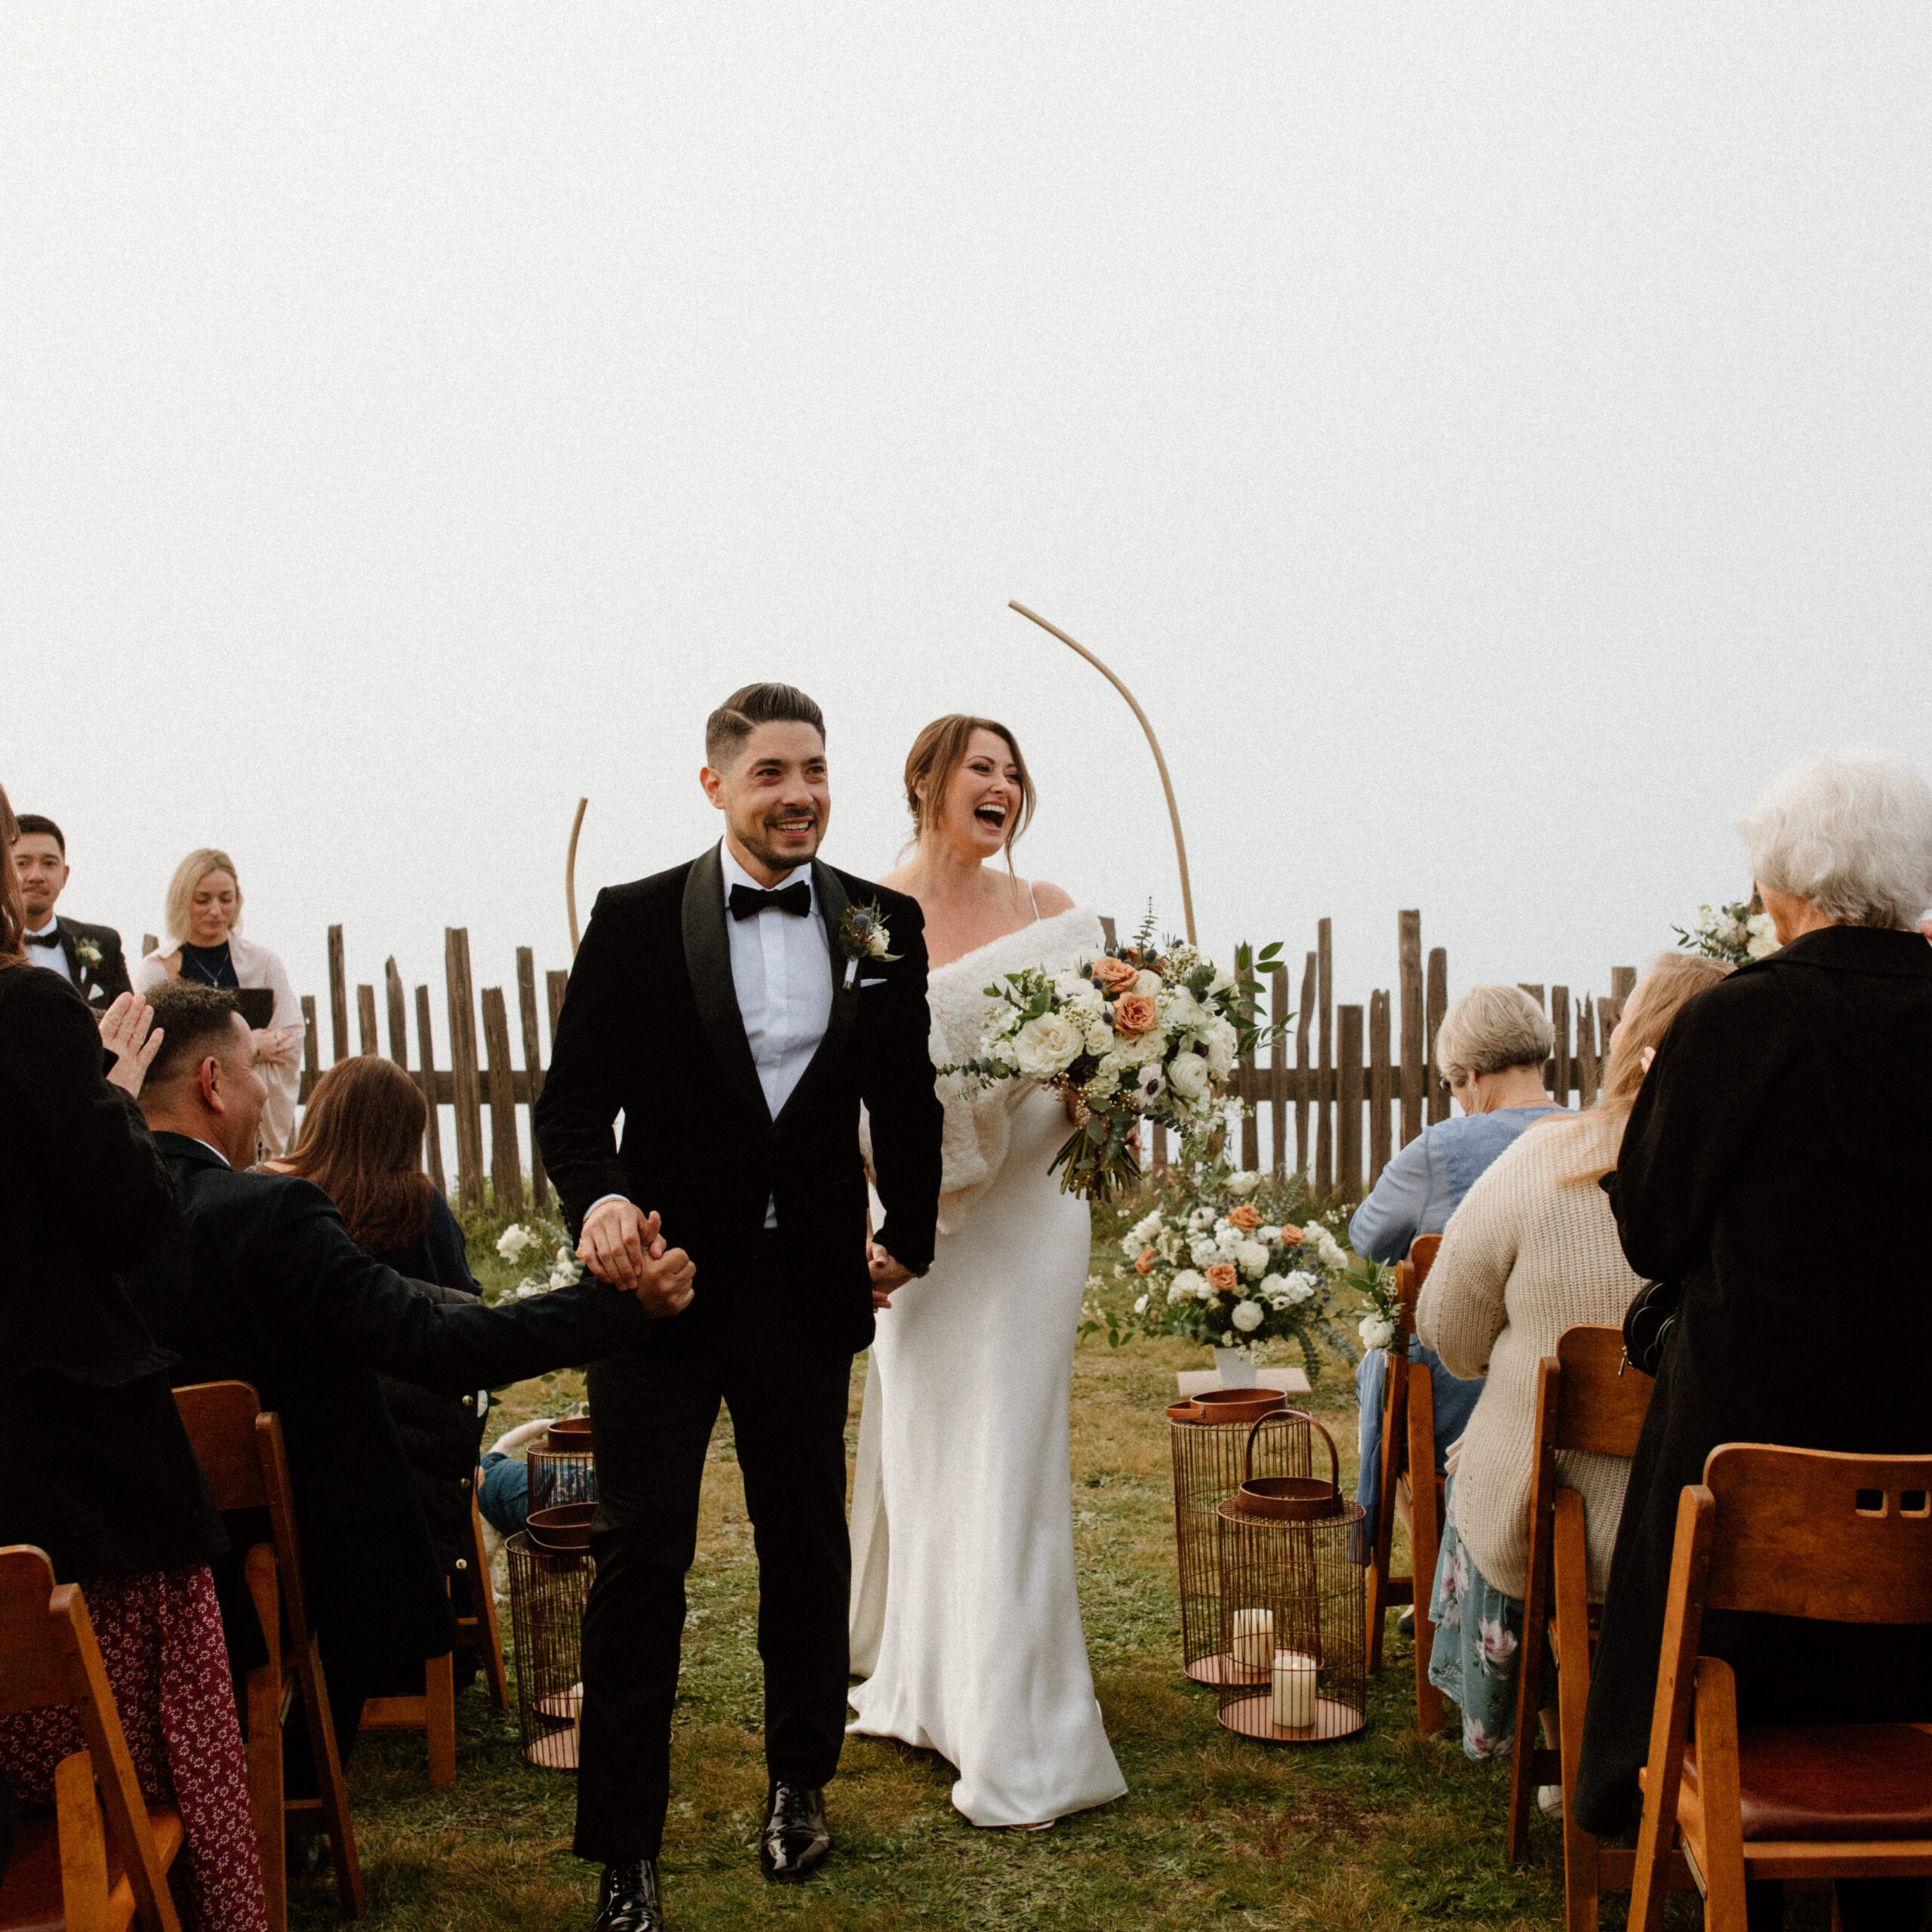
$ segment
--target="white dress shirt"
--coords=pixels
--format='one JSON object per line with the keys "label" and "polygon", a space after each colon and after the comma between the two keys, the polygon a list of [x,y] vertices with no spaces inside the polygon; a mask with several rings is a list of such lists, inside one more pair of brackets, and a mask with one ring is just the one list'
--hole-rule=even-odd
{"label": "white dress shirt", "polygon": [[35,945],[26,948],[26,958],[31,963],[59,973],[74,983],[75,976],[69,968],[64,945],[57,943],[58,926],[57,916],[50,914],[47,924],[36,932],[30,931],[26,936],[30,939],[49,934],[57,937],[57,943],[51,947]]}

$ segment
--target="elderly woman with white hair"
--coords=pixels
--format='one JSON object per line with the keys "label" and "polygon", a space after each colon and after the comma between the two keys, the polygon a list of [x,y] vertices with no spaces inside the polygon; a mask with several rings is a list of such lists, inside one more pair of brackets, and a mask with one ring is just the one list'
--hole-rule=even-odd
{"label": "elderly woman with white hair", "polygon": [[[1742,826],[1758,886],[1781,946],[1687,1003],[1663,1038],[1632,1112],[1609,1191],[1626,1256],[1639,1275],[1679,1285],[1678,1309],[1632,1466],[1608,1580],[1601,1647],[1592,1680],[1574,1817],[1587,1830],[1614,1834],[1632,1818],[1651,1721],[1678,1497],[1720,1443],[1761,1441],[1870,1455],[1932,1454],[1932,1407],[1924,1382],[1932,1352],[1932,952],[1915,927],[1932,901],[1932,783],[1898,754],[1847,749],[1807,758],[1772,781]],[[1710,1611],[1703,1618],[1701,1647],[1737,1671],[1740,1717],[1748,1724],[1851,1723],[1932,1719],[1932,1627],[1822,1624]],[[1926,1901],[1921,1880],[1841,1881],[1838,1905],[1844,1932],[1921,1926]],[[1776,1884],[1752,1887],[1750,1932],[1779,1924],[1783,1900]]]}
{"label": "elderly woman with white hair", "polygon": [[234,860],[219,848],[197,848],[178,865],[168,889],[164,912],[169,943],[138,963],[131,974],[134,990],[144,995],[174,978],[217,987],[268,989],[274,996],[266,1025],[255,1031],[260,1066],[269,1091],[261,1128],[263,1152],[272,1157],[286,1151],[292,1137],[298,1095],[303,1023],[296,994],[283,961],[272,949],[241,934],[242,897]]}
{"label": "elderly woman with white hair", "polygon": [[[1435,1056],[1444,1084],[1462,1109],[1461,1116],[1432,1124],[1392,1159],[1351,1220],[1349,1238],[1356,1253],[1383,1263],[1399,1260],[1419,1234],[1441,1232],[1476,1180],[1534,1122],[1557,1109],[1544,1086],[1545,1067],[1553,1044],[1553,1030],[1540,1008],[1517,986],[1480,984],[1449,1008],[1438,1031]],[[1377,1347],[1367,1350],[1355,1374],[1359,1406],[1358,1500],[1364,1509],[1364,1547],[1372,1547],[1375,1538],[1387,1353]],[[1412,1340],[1409,1358],[1429,1366],[1433,1386],[1436,1458],[1440,1472],[1447,1447],[1461,1435],[1481,1392],[1481,1381],[1458,1380],[1432,1351]],[[1402,1612],[1402,1628],[1413,1628],[1413,1606]]]}

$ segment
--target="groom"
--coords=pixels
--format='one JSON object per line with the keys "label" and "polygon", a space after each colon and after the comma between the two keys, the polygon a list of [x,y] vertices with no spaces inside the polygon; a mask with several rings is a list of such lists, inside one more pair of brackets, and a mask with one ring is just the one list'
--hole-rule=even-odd
{"label": "groom", "polygon": [[[652,1327],[644,1352],[591,1364],[587,1377],[601,1500],[590,1541],[597,1570],[583,1622],[583,1700],[576,1852],[605,1864],[595,1932],[655,1932],[663,1925],[656,1867],[669,1794],[669,1737],[704,1457],[721,1401],[729,1406],[759,1564],[768,1796],[760,1861],[770,1878],[804,1878],[830,1849],[821,1789],[837,1767],[846,1717],[848,1568],[844,1437],[851,1356],[870,1344],[875,1303],[932,1263],[943,1124],[928,1051],[925,948],[917,904],[817,861],[830,807],[822,713],[801,691],[768,682],[738,691],[708,719],[702,786],[725,820],[721,844],[673,870],[601,892],[574,967],[535,1121],[542,1152],[592,1272],[623,1287],[666,1245],[685,1248],[696,1267],[689,1303]],[[857,1137],[860,1103],[869,1109],[884,1224],[869,1241],[867,1188]],[[888,931],[880,959],[852,936],[850,912],[877,906]]]}

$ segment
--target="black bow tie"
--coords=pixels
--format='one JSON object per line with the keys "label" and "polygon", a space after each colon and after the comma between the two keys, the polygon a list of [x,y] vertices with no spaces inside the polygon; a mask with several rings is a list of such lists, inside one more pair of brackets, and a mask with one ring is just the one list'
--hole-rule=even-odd
{"label": "black bow tie", "polygon": [[810,884],[802,880],[774,891],[763,891],[741,884],[733,884],[729,896],[729,909],[734,920],[745,920],[771,908],[799,917],[807,916],[811,911],[811,896]]}
{"label": "black bow tie", "polygon": [[61,942],[59,931],[57,926],[40,934],[28,933],[23,934],[24,941],[28,946],[52,949],[59,949]]}

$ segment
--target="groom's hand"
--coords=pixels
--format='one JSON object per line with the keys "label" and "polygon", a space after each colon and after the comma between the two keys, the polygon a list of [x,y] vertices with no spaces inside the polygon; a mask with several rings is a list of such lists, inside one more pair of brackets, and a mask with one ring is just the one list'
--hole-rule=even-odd
{"label": "groom's hand", "polygon": [[890,1294],[912,1278],[911,1271],[897,1261],[883,1246],[875,1241],[867,1242],[868,1264],[875,1310],[890,1308]]}
{"label": "groom's hand", "polygon": [[643,1286],[646,1260],[662,1258],[666,1248],[659,1234],[660,1217],[655,1211],[645,1216],[629,1200],[614,1197],[598,1204],[585,1219],[577,1255],[590,1272],[614,1287],[635,1292]]}
{"label": "groom's hand", "polygon": [[635,1296],[647,1315],[660,1318],[679,1313],[692,1300],[695,1265],[682,1248],[667,1248],[660,1238],[642,1264],[641,1277]]}

